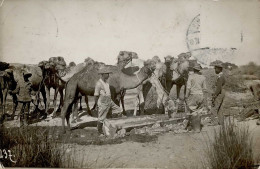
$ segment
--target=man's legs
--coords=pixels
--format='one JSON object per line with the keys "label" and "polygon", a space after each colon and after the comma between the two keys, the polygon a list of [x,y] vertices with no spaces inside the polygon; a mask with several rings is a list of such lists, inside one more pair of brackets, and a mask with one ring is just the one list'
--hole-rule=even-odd
{"label": "man's legs", "polygon": [[219,124],[223,124],[224,122],[224,118],[223,113],[221,110],[220,112],[222,104],[225,96],[224,93],[222,93],[218,95],[214,102],[214,106],[213,106],[210,111],[211,115],[211,118],[213,122],[215,122],[215,118],[218,117],[218,122]]}
{"label": "man's legs", "polygon": [[23,104],[22,105],[20,113],[20,127],[23,127],[24,125],[24,114],[26,103],[24,102],[19,102]]}
{"label": "man's legs", "polygon": [[29,116],[30,110],[30,102],[25,102],[25,117],[24,121],[25,119],[24,124],[27,125],[28,125]]}
{"label": "man's legs", "polygon": [[203,100],[203,95],[199,95],[200,94],[196,95],[190,95],[187,100],[186,103],[187,101],[188,110],[189,108],[191,112],[189,113],[191,113],[201,108],[202,108],[204,99]]}
{"label": "man's legs", "polygon": [[106,102],[106,104],[102,103],[103,104],[98,104],[98,117],[97,128],[99,133],[102,134],[103,132],[102,130],[103,122],[106,118],[109,111],[111,107],[111,104],[107,104]]}

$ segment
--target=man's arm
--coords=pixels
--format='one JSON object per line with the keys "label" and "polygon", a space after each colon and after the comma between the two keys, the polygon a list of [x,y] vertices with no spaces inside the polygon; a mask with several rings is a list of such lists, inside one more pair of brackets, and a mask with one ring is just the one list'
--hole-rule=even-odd
{"label": "man's arm", "polygon": [[95,87],[95,91],[94,94],[95,98],[95,102],[93,108],[90,110],[94,110],[96,108],[99,97],[100,92],[101,88],[98,82],[97,83]]}
{"label": "man's arm", "polygon": [[15,90],[8,92],[11,94],[18,94],[19,93],[20,87],[19,83],[17,83],[16,88]]}
{"label": "man's arm", "polygon": [[214,99],[215,98],[221,93],[223,81],[223,77],[221,77],[217,79],[216,86],[216,90],[214,94],[213,95]]}
{"label": "man's arm", "polygon": [[191,78],[189,77],[187,82],[187,86],[186,91],[185,99],[189,97],[190,93],[191,85]]}

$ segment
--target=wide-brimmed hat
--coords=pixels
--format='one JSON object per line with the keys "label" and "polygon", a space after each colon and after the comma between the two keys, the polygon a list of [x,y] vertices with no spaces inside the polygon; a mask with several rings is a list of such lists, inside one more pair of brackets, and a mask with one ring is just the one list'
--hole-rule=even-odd
{"label": "wide-brimmed hat", "polygon": [[103,66],[99,68],[98,72],[99,74],[103,74],[112,73],[112,72],[109,67],[105,66]]}
{"label": "wide-brimmed hat", "polygon": [[194,69],[200,71],[202,69],[200,63],[199,65],[198,63],[194,65],[193,68]]}
{"label": "wide-brimmed hat", "polygon": [[219,60],[215,61],[213,65],[214,67],[218,67],[223,68],[223,62]]}

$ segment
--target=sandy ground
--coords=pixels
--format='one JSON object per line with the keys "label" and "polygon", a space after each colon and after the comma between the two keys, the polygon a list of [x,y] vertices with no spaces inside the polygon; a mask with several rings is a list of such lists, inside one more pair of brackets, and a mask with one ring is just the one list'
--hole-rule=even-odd
{"label": "sandy ground", "polygon": [[[82,121],[71,124],[74,126],[90,123],[84,127],[62,134],[61,129],[61,119],[59,118],[52,119],[50,114],[47,119],[36,123],[30,124],[30,126],[44,126],[54,131],[55,137],[64,142],[64,145],[69,146],[66,150],[67,155],[72,157],[74,159],[73,166],[84,167],[120,167],[141,168],[145,167],[174,168],[201,168],[206,157],[205,152],[208,139],[212,137],[213,131],[219,127],[215,126],[204,126],[200,134],[191,132],[189,133],[176,134],[172,132],[163,133],[155,136],[129,136],[115,140],[107,140],[98,136],[96,127],[91,122],[96,118],[85,115],[81,117]],[[254,139],[254,152],[260,156],[260,126],[256,126],[256,120],[249,120],[251,121],[241,122],[237,125],[248,126]],[[127,110],[133,108],[133,97],[129,95],[126,99]],[[19,126],[19,120],[14,120],[5,122],[6,127],[12,127]],[[93,99],[90,99],[90,106],[93,106]],[[9,107],[12,105],[9,102]],[[85,109],[85,104],[82,105]],[[20,109],[18,109],[17,114]]]}

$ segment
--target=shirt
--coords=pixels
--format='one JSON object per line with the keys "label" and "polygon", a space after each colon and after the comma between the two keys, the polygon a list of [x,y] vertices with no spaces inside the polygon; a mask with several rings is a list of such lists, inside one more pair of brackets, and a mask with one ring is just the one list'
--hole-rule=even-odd
{"label": "shirt", "polygon": [[206,92],[206,80],[205,76],[195,73],[194,73],[190,75],[189,75],[187,83],[187,89],[191,90],[190,91],[190,94],[203,94],[203,91]]}
{"label": "shirt", "polygon": [[23,102],[30,102],[32,100],[31,95],[31,90],[32,92],[31,86],[31,82],[19,81],[18,82],[16,88],[12,93],[14,94],[18,94],[17,97],[18,101]]}
{"label": "shirt", "polygon": [[222,72],[218,74],[218,77],[216,83],[216,90],[214,94],[216,96],[217,96],[221,93],[222,89],[222,88],[225,84],[225,79],[223,73]]}
{"label": "shirt", "polygon": [[111,96],[110,90],[109,83],[105,82],[101,79],[99,79],[96,84],[95,89],[94,96],[101,96],[99,95],[104,96]]}

